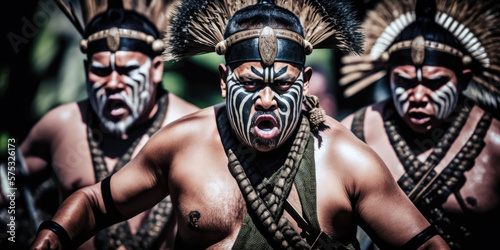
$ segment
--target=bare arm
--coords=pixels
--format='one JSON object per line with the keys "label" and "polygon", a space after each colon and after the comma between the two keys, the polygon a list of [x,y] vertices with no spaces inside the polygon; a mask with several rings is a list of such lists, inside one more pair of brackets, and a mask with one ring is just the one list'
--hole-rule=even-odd
{"label": "bare arm", "polygon": [[49,117],[44,117],[31,129],[28,135],[21,145],[20,148],[23,158],[25,165],[25,169],[28,174],[36,174],[43,171],[48,167],[50,156],[50,152],[51,138],[55,137],[51,128],[53,124],[50,122]]}
{"label": "bare arm", "polygon": [[[161,150],[164,150],[161,135],[155,136],[151,138],[138,155],[123,168],[111,177],[109,187],[112,199],[108,203],[113,204],[123,220],[130,218],[141,212],[150,208],[168,195],[166,180],[167,173],[162,170],[167,169],[168,163],[163,161],[165,154],[160,154]],[[117,222],[109,212],[110,207],[105,205],[103,193],[102,182],[101,182],[77,191],[65,200],[55,215],[53,220],[65,229],[73,243],[79,245],[96,233],[99,229],[107,227]],[[61,246],[60,239],[51,230],[41,230],[37,236],[33,245],[33,249],[57,249]]]}
{"label": "bare arm", "polygon": [[[401,247],[417,235],[430,226],[426,219],[410,201],[394,180],[388,169],[380,157],[369,147],[354,136],[347,128],[335,121],[330,120],[328,125],[330,129],[324,132],[324,144],[326,149],[324,162],[335,163],[331,170],[329,179],[339,179],[349,198],[348,206],[352,211],[357,224],[361,226],[381,249],[389,249]],[[434,249],[448,249],[446,244],[439,236],[435,236],[420,247],[424,250],[428,245]]]}
{"label": "bare arm", "polygon": [[[411,202],[393,179],[389,171],[380,158],[365,145],[367,158],[361,159],[363,166],[357,174],[358,178],[355,189],[358,197],[358,201],[355,207],[360,217],[360,225],[370,236],[379,247],[383,249],[388,248],[400,247],[430,226],[428,222],[418,210]],[[448,249],[447,245],[442,238],[436,235],[426,242],[421,245],[418,249]]]}

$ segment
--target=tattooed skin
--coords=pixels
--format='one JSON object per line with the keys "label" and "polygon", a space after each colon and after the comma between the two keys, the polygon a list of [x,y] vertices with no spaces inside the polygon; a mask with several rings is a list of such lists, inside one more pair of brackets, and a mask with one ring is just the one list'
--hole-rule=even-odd
{"label": "tattooed skin", "polygon": [[[293,132],[298,124],[302,108],[303,90],[304,83],[303,78],[303,73],[301,72],[295,81],[288,90],[282,93],[276,90],[275,84],[275,79],[287,72],[288,65],[276,73],[273,67],[265,67],[262,72],[252,66],[252,72],[259,78],[263,85],[254,91],[249,91],[245,90],[242,83],[238,81],[236,76],[233,71],[228,75],[227,82],[227,95],[226,102],[229,120],[234,131],[248,146],[253,147],[259,144],[273,147],[281,145]],[[278,109],[278,114],[270,110],[266,110],[258,111],[250,117],[251,110],[260,94],[269,85],[273,96],[277,103]],[[257,121],[262,115],[272,116],[277,122],[276,126],[279,131],[273,138],[268,139],[260,137],[256,134],[255,127]]]}
{"label": "tattooed skin", "polygon": [[[457,104],[458,96],[458,92],[456,86],[452,82],[448,82],[442,86],[438,89],[432,92],[430,96],[430,100],[434,110],[436,118],[443,119],[447,117],[452,113],[455,108]],[[408,112],[409,104],[409,100],[408,95],[405,88],[398,86],[391,81],[391,88],[393,95],[393,100],[398,113],[402,117]]]}
{"label": "tattooed skin", "polygon": [[[125,84],[127,89],[118,93],[107,93],[105,89],[105,84],[98,85],[90,81],[87,85],[88,93],[92,107],[103,124],[108,130],[118,136],[126,133],[126,130],[134,123],[150,101],[154,92],[154,88],[150,82],[150,77],[149,70],[151,67],[151,60],[149,57],[146,62],[141,65],[138,61],[134,60],[128,61],[124,68],[131,68],[132,70],[120,72],[121,77]],[[104,114],[105,110],[117,107],[123,106],[129,110],[130,114],[124,120],[116,121],[109,120]],[[103,71],[109,68],[97,62],[92,62],[91,66],[92,70]],[[110,74],[116,70],[115,57],[115,53],[110,53]]]}

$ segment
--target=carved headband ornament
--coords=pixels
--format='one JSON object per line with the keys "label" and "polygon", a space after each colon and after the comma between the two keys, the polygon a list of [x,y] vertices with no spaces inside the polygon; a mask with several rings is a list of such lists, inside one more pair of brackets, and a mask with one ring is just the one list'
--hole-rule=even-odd
{"label": "carved headband ornament", "polygon": [[74,9],[71,0],[67,6],[62,0],[54,0],[65,15],[83,37],[80,43],[80,48],[83,53],[92,54],[101,51],[107,51],[116,52],[117,50],[134,51],[138,51],[151,56],[160,55],[166,46],[158,30],[163,30],[168,24],[167,13],[172,2],[171,0],[140,1],[134,0],[111,0],[97,1],[79,0],[79,4],[81,8],[83,20],[78,19]]}
{"label": "carved headband ornament", "polygon": [[161,53],[165,47],[163,39],[156,39],[151,35],[146,34],[146,33],[134,30],[122,28],[112,27],[112,28],[104,30],[99,31],[90,35],[87,39],[82,39],[80,43],[80,48],[83,53],[86,53],[90,43],[95,42],[101,39],[106,39],[106,44],[110,52],[116,52],[120,47],[120,42],[121,38],[129,38],[139,40],[145,42],[156,53]]}
{"label": "carved headband ornament", "polygon": [[[286,61],[304,64],[305,60],[301,60],[304,56],[312,53],[313,47],[311,43],[310,43],[297,33],[289,30],[281,29],[274,29],[268,26],[267,26],[262,29],[256,29],[240,31],[230,36],[226,39],[218,43],[215,48],[216,53],[220,55],[225,55],[228,50],[231,46],[243,41],[251,39],[258,38],[258,53],[264,65],[269,66],[273,64],[278,57],[280,61]],[[295,56],[288,54],[286,48],[280,48],[277,40],[284,39],[294,42],[302,47],[302,51],[294,51],[299,54],[299,56],[295,55]],[[256,59],[254,51],[248,53],[249,50],[257,48],[247,48],[247,53],[241,54],[238,55],[239,61],[244,61],[245,59],[252,60]],[[226,63],[234,62],[234,60],[228,60],[226,59]]]}
{"label": "carved headband ornament", "polygon": [[382,61],[387,62],[392,54],[398,51],[409,49],[411,50],[411,54],[410,52],[412,63],[417,67],[423,67],[425,60],[426,49],[433,51],[443,52],[456,57],[461,58],[462,66],[468,66],[472,63],[472,59],[469,55],[465,55],[461,51],[446,44],[441,43],[434,41],[425,40],[424,36],[417,36],[412,40],[402,41],[397,43],[393,45],[386,51],[382,53],[381,58]]}

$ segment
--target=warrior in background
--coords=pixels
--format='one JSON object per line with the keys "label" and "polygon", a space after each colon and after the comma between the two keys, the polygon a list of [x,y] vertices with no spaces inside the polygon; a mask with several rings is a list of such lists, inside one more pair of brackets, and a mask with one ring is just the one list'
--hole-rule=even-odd
{"label": "warrior in background", "polygon": [[[387,165],[399,186],[445,240],[452,249],[500,249],[500,219],[500,124],[498,117],[500,66],[500,7],[497,1],[483,1],[445,0],[419,1],[384,1],[368,14],[364,24],[367,38],[364,57],[346,57],[345,76],[342,80],[348,82],[360,79],[346,90],[349,95],[382,77],[390,87],[393,98],[364,108],[349,116],[342,121],[355,135],[375,150]],[[463,93],[469,85],[469,98]]]}
{"label": "warrior in background", "polygon": [[[28,174],[33,176],[51,169],[55,175],[63,197],[67,197],[80,188],[92,185],[103,180],[107,176],[116,172],[132,159],[159,128],[185,115],[198,110],[198,108],[175,96],[162,87],[163,67],[164,63],[161,54],[165,46],[159,29],[165,29],[167,22],[165,11],[169,5],[169,1],[153,1],[149,4],[134,1],[124,2],[111,0],[106,3],[98,4],[92,1],[80,1],[86,26],[82,28],[79,21],[64,3],[58,2],[61,8],[83,36],[80,49],[88,56],[84,62],[87,79],[88,99],[59,106],[47,113],[31,130],[28,136],[21,146],[22,153]],[[169,196],[154,207],[124,222],[102,231],[93,239],[83,244],[81,248],[112,249],[162,249],[172,247],[176,225]]]}

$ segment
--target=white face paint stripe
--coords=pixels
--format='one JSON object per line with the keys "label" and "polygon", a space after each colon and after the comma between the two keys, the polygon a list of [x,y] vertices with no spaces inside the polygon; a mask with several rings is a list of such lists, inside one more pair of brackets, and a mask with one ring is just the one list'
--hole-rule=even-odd
{"label": "white face paint stripe", "polygon": [[[125,84],[131,89],[129,96],[122,94],[126,103],[132,111],[134,117],[138,117],[142,112],[152,98],[153,90],[149,83],[150,79],[149,70],[151,66],[151,59],[148,58],[146,62],[137,69],[127,72],[128,74],[123,77]],[[139,63],[135,60],[130,63],[126,65],[136,65]]]}
{"label": "white face paint stripe", "polygon": [[[245,91],[238,85],[235,74],[233,72],[228,79],[229,94],[227,99],[233,102],[229,102],[233,108],[227,108],[230,117],[233,117],[234,122],[232,122],[232,127],[248,145],[251,145],[250,140],[249,128],[246,132],[245,130],[245,126],[243,117],[241,117],[242,111],[251,95],[245,96],[241,103],[239,104],[240,106],[238,107],[237,99],[240,94],[244,94]],[[236,112],[234,112],[234,108],[237,108]],[[249,127],[249,125],[246,126]]]}
{"label": "white face paint stripe", "polygon": [[[245,134],[245,139],[249,144],[250,145],[251,138],[250,133],[251,119],[248,119],[246,126],[243,123],[244,120],[240,118],[239,120],[241,125],[241,134]],[[247,95],[242,101],[242,105],[240,105],[238,112],[239,114],[243,114],[243,110],[245,106],[246,103],[251,99],[252,95]],[[248,128],[245,132],[245,127]]]}
{"label": "white face paint stripe", "polygon": [[[227,112],[230,118],[230,123],[234,130],[244,142],[253,146],[252,139],[255,136],[252,132],[252,117],[243,117],[245,111],[250,108],[260,96],[262,89],[255,92],[248,92],[241,86],[234,73],[230,73],[227,80],[228,94],[226,102],[228,106]],[[279,119],[280,125],[280,134],[277,139],[277,145],[282,144],[294,131],[299,119],[302,106],[301,105],[302,94],[301,90],[303,85],[303,78],[302,71],[296,81],[286,93],[282,94],[277,93],[272,87],[271,90],[278,104]],[[263,76],[264,80],[273,81],[274,77],[274,73],[272,68],[264,68]]]}
{"label": "white face paint stripe", "polygon": [[269,73],[270,77],[269,75],[269,81],[270,83],[274,83],[274,69],[273,71],[270,67],[268,71],[270,74]]}
{"label": "white face paint stripe", "polygon": [[[451,82],[448,82],[436,91],[430,94],[430,100],[435,112],[435,116],[439,119],[443,119],[449,116],[455,108],[457,103],[458,97],[458,92],[455,85]],[[397,86],[391,81],[391,89],[393,93],[393,100],[398,113],[402,116],[408,111],[409,105],[408,95],[403,87]]]}
{"label": "white face paint stripe", "polygon": [[431,102],[435,110],[436,116],[439,119],[443,119],[450,115],[453,110],[455,109],[458,98],[458,92],[455,86],[452,82],[448,82],[436,91],[431,94]]}
{"label": "white face paint stripe", "polygon": [[115,53],[111,53],[110,56],[110,62],[111,70],[112,72],[116,70],[115,59]]}
{"label": "white face paint stripe", "polygon": [[131,60],[127,62],[125,66],[128,67],[135,66],[139,66],[140,68],[141,64],[136,60]]}
{"label": "white face paint stripe", "polygon": [[419,82],[421,83],[423,79],[423,77],[422,68],[418,68],[417,71],[417,78],[418,82]]}
{"label": "white face paint stripe", "polygon": [[105,68],[107,67],[102,64],[98,62],[94,61],[91,63],[92,68],[93,67],[98,68]]}
{"label": "white face paint stripe", "polygon": [[[301,92],[303,84],[303,76],[302,71],[297,78],[295,82],[287,93],[282,96],[287,98],[291,101],[291,105],[296,108],[294,110],[290,110],[290,103],[285,99],[276,94],[277,99],[286,105],[287,109],[286,111],[280,111],[280,115],[284,115],[285,117],[284,121],[282,126],[285,131],[282,134],[279,140],[280,143],[287,139],[291,134],[294,130],[298,123],[299,118],[302,107],[301,104],[302,97]],[[299,98],[294,98],[293,93]],[[289,121],[290,116],[292,116],[292,120]],[[297,103],[298,100],[301,103]]]}
{"label": "white face paint stripe", "polygon": [[[122,121],[116,122],[109,121],[103,114],[105,105],[108,99],[105,89],[103,85],[96,86],[93,82],[89,82],[88,93],[92,106],[99,118],[110,131],[117,133],[125,133],[126,129],[133,124],[143,111],[153,96],[154,89],[150,81],[149,70],[151,66],[151,59],[147,57],[147,61],[141,65],[135,60],[130,61],[125,65],[129,66],[140,65],[137,69],[131,71],[126,74],[122,75],[122,79],[130,91],[122,91],[119,94],[131,112],[129,117]],[[116,57],[115,53],[110,53],[110,65],[112,72],[116,70]],[[93,67],[105,67],[105,66],[97,62],[92,62]]]}
{"label": "white face paint stripe", "polygon": [[403,87],[397,86],[392,82],[391,81],[391,86],[393,101],[397,111],[402,118],[407,111],[409,107],[409,102],[408,95]]}

